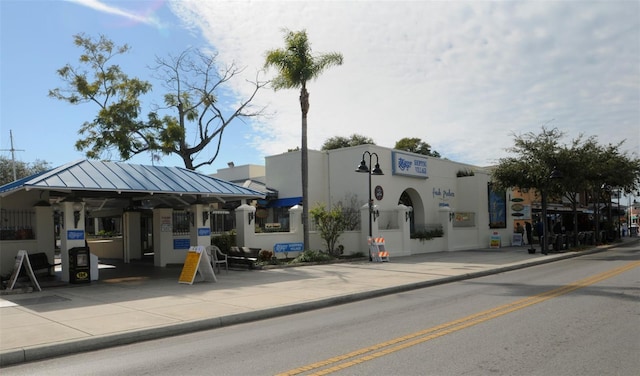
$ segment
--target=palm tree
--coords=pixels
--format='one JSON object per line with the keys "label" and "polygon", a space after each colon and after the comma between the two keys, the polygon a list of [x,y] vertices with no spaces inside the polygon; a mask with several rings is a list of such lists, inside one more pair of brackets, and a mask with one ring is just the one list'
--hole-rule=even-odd
{"label": "palm tree", "polygon": [[304,249],[309,249],[308,182],[308,159],[307,136],[307,115],[309,108],[309,93],[306,88],[307,81],[317,78],[326,68],[335,65],[341,65],[344,57],[339,53],[332,53],[315,56],[311,55],[311,47],[305,30],[294,32],[285,29],[285,48],[267,51],[266,55],[265,68],[274,67],[278,70],[278,76],[273,79],[272,83],[274,90],[300,88],[300,101],[302,116],[301,165],[303,206],[302,216]]}

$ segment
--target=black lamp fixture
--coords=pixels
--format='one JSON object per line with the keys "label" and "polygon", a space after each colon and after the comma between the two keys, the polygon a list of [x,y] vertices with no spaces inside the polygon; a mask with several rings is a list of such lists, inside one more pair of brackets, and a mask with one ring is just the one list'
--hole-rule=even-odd
{"label": "black lamp fixture", "polygon": [[60,209],[60,205],[58,203],[54,203],[52,206],[53,212],[54,222],[59,224],[61,228],[64,228],[64,220],[62,220],[63,216],[63,214]]}
{"label": "black lamp fixture", "polygon": [[81,212],[83,208],[83,206],[81,202],[75,201],[72,206],[73,210],[74,222],[74,228],[78,228],[78,223],[80,220]]}
{"label": "black lamp fixture", "polygon": [[249,211],[248,214],[248,224],[252,224],[251,223],[255,218],[255,212],[253,211]]}
{"label": "black lamp fixture", "polygon": [[206,225],[206,223],[209,218],[209,211],[205,210],[202,213],[202,219],[203,225]]}
{"label": "black lamp fixture", "polygon": [[405,213],[405,222],[408,222],[411,216],[411,212],[413,211],[413,207],[409,206],[408,205],[407,210]]}
{"label": "black lamp fixture", "polygon": [[[372,223],[375,219],[374,206],[372,196],[372,188],[371,175],[384,175],[380,167],[379,163],[379,159],[378,155],[374,152],[365,151],[362,156],[362,159],[359,165],[355,171],[361,173],[368,173],[368,194],[369,202],[368,200],[369,212],[369,238],[372,238]],[[372,159],[374,155],[376,158],[376,162],[375,166],[372,171],[368,166],[372,166]],[[365,158],[367,154],[369,158],[369,164],[367,165]],[[371,253],[369,253],[369,260],[372,261]]]}

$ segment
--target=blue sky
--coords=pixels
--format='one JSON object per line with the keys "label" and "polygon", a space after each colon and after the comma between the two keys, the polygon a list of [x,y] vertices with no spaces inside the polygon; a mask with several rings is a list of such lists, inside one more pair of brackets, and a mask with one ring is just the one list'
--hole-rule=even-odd
{"label": "blue sky", "polygon": [[[568,141],[579,134],[596,135],[602,144],[626,140],[624,150],[637,153],[640,148],[640,1],[606,1],[436,2],[426,1],[392,2],[333,1],[329,2],[243,1],[35,1],[1,0],[0,5],[0,148],[10,149],[9,130],[13,130],[17,159],[24,161],[45,160],[55,166],[85,157],[73,148],[81,125],[95,115],[96,107],[89,105],[74,106],[48,97],[48,90],[63,86],[55,71],[70,62],[75,65],[81,50],[73,45],[73,34],[83,33],[94,38],[103,34],[118,44],[129,44],[133,50],[118,61],[125,73],[153,82],[155,91],[143,101],[143,114],[154,103],[161,103],[162,89],[149,70],[155,58],[179,53],[192,46],[217,49],[221,64],[233,62],[245,68],[246,77],[233,83],[233,91],[242,98],[250,88],[243,79],[252,79],[261,70],[266,50],[283,46],[282,28],[307,30],[315,53],[338,51],[344,55],[344,65],[331,68],[310,85],[309,147],[318,149],[327,138],[357,133],[373,138],[378,145],[391,147],[402,137],[419,137],[448,159],[486,166],[505,156],[515,134],[539,131],[542,124],[565,131]],[[255,104],[268,107],[270,116],[249,124],[238,122],[226,131],[220,156],[213,165],[199,170],[211,174],[231,161],[237,164],[263,164],[266,155],[278,154],[300,145],[300,114],[296,90],[274,91],[267,89],[259,93]],[[178,158],[164,157],[159,164],[182,165]],[[134,163],[151,164],[149,154],[133,158]],[[274,72],[261,72],[262,78],[272,77]]]}

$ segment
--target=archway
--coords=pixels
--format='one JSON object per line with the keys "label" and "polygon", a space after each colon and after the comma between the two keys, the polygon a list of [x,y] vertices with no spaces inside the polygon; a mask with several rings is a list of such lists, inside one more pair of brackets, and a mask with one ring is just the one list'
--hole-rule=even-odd
{"label": "archway", "polygon": [[408,188],[403,191],[399,198],[398,203],[412,208],[412,211],[410,211],[410,233],[413,234],[415,230],[417,224],[419,228],[424,225],[424,205],[422,200],[419,194],[416,190],[412,188]]}

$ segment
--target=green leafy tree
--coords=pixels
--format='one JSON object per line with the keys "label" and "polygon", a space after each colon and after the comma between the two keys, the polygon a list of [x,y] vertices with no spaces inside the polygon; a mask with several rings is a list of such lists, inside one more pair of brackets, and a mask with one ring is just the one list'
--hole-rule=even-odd
{"label": "green leafy tree", "polygon": [[[559,139],[565,135],[556,128],[550,130],[543,127],[541,134],[528,133],[514,137],[514,146],[508,149],[514,156],[501,159],[496,167],[492,172],[492,181],[497,189],[507,189],[515,187],[529,189],[535,189],[541,194],[542,219],[547,218],[547,199],[549,195],[559,196],[563,192],[562,188],[554,177],[558,177],[556,169],[560,147]],[[543,252],[548,251],[548,236],[544,236],[542,248]],[[548,234],[547,223],[543,219],[543,234]]]}
{"label": "green leafy tree", "polygon": [[285,48],[270,50],[266,52],[265,68],[273,67],[277,69],[278,75],[273,79],[272,83],[274,90],[285,89],[300,89],[299,101],[301,109],[302,118],[301,141],[301,164],[303,207],[302,219],[303,227],[303,240],[304,248],[308,250],[309,242],[308,170],[307,119],[309,108],[309,93],[307,89],[307,82],[318,77],[328,67],[342,64],[343,56],[338,53],[330,53],[317,56],[312,55],[312,49],[305,30],[296,32],[285,30]]}
{"label": "green leafy tree", "polygon": [[375,145],[375,142],[371,138],[361,135],[357,134],[353,134],[349,137],[336,136],[328,139],[322,144],[321,150],[325,151],[360,145],[368,144]]}
{"label": "green leafy tree", "polygon": [[419,138],[402,138],[395,143],[394,149],[420,154],[434,157],[439,158],[442,156],[436,151],[432,151],[431,147],[428,143],[424,142]]}
{"label": "green leafy tree", "polygon": [[[492,180],[497,188],[533,188],[541,195],[542,218],[546,218],[547,197],[565,197],[571,202],[574,214],[574,223],[577,224],[577,206],[580,194],[588,193],[594,206],[595,216],[596,236],[599,236],[600,216],[599,210],[601,202],[610,205],[612,190],[607,187],[615,188],[628,193],[637,189],[640,181],[640,161],[636,158],[623,153],[620,149],[623,142],[604,146],[598,144],[595,137],[586,138],[581,135],[568,146],[558,143],[564,134],[555,128],[550,130],[543,127],[540,134],[528,133],[514,138],[514,147],[507,149],[517,156],[501,159],[492,173]],[[547,222],[543,221],[544,233],[547,234]],[[547,236],[545,236],[543,249],[547,249]],[[558,172],[562,174],[562,179],[556,179]],[[574,225],[574,232],[577,233],[577,229]]]}
{"label": "green leafy tree", "polygon": [[318,204],[310,210],[310,213],[322,239],[324,240],[329,253],[334,256],[339,256],[340,251],[336,249],[336,246],[339,238],[347,227],[347,222],[343,214],[343,209],[339,204],[335,205],[328,211],[323,204]]}
{"label": "green leafy tree", "polygon": [[8,158],[0,156],[0,185],[4,185],[14,181],[13,174],[14,167],[15,167],[16,179],[20,179],[51,169],[50,165],[48,162],[41,160],[36,160],[35,162],[31,163],[20,161],[14,161]]}
{"label": "green leafy tree", "polygon": [[[147,81],[129,77],[113,60],[130,51],[129,45],[117,46],[103,35],[97,41],[82,34],[74,35],[74,44],[83,50],[79,60],[79,68],[68,64],[57,71],[59,78],[68,85],[64,88],[57,88],[49,91],[49,96],[73,104],[95,103],[99,111],[92,121],[85,122],[78,132],[85,137],[75,142],[76,149],[84,152],[88,158],[110,158],[114,152],[122,161],[145,152],[151,152],[154,159],[159,154],[167,155],[174,154],[179,156],[187,169],[194,170],[201,166],[212,164],[218,154],[224,130],[236,119],[246,119],[260,115],[261,111],[255,111],[249,106],[259,89],[267,84],[255,80],[251,95],[230,111],[218,102],[217,91],[222,91],[225,85],[242,71],[234,65],[218,70],[215,55],[208,55],[194,49],[187,49],[178,56],[165,59],[156,58],[155,74],[157,79],[163,80],[163,87],[167,90],[162,107],[156,104],[143,120],[141,97],[151,91],[152,85]],[[217,144],[215,152],[200,162],[195,161],[212,142]],[[188,143],[187,138],[192,138],[196,142]],[[190,129],[194,137],[188,136]]]}

